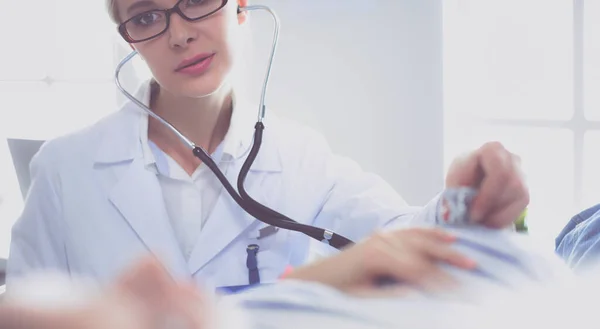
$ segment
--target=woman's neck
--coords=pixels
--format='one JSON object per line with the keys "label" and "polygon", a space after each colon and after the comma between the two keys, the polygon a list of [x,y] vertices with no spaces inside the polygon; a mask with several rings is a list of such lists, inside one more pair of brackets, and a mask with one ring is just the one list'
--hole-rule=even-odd
{"label": "woman's neck", "polygon": [[[198,145],[208,150],[212,151],[223,139],[229,127],[232,109],[232,98],[230,92],[218,92],[212,95],[201,98],[184,98],[175,96],[164,90],[158,90],[158,88],[154,88],[151,102],[152,110],[157,114],[170,123],[189,139]],[[158,126],[151,124],[153,137],[157,137],[161,139],[166,138],[170,139],[176,136],[160,123],[156,122]]]}
{"label": "woman's neck", "polygon": [[[201,98],[184,98],[175,96],[165,90],[161,90],[157,87],[153,87],[151,101],[152,110],[172,125],[190,140],[210,153],[212,153],[223,140],[229,128],[232,112],[232,96],[230,91],[217,92],[212,95]],[[189,150],[179,139],[176,135],[158,121],[151,118],[149,121],[148,136],[156,145],[173,158],[190,174],[194,171],[200,163],[199,160],[195,159]]]}

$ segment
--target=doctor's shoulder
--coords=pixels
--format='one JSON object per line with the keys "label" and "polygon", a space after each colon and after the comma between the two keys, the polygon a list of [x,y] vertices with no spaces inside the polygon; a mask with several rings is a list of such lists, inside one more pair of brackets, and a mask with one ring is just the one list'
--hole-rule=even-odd
{"label": "doctor's shoulder", "polygon": [[64,173],[74,174],[74,169],[85,167],[92,168],[94,160],[99,151],[104,148],[115,147],[123,143],[125,138],[135,138],[133,135],[138,133],[139,126],[134,125],[139,114],[127,108],[123,108],[115,112],[107,115],[98,121],[90,125],[80,128],[68,133],[48,140],[43,143],[39,150],[33,157],[31,162],[36,168],[43,169],[45,172]]}
{"label": "doctor's shoulder", "polygon": [[263,141],[271,143],[275,143],[277,147],[282,155],[282,163],[289,164],[296,162],[319,160],[323,160],[327,157],[334,155],[328,142],[322,133],[306,124],[271,113],[265,120],[265,127]]}
{"label": "doctor's shoulder", "polygon": [[[274,140],[277,144],[282,164],[285,168],[294,167],[303,172],[325,179],[331,178],[333,180],[341,177],[361,179],[382,179],[374,174],[363,170],[359,163],[350,157],[338,153],[333,149],[324,135],[316,129],[305,124],[270,113],[265,122],[265,129],[263,141]],[[334,181],[329,181],[330,185]]]}

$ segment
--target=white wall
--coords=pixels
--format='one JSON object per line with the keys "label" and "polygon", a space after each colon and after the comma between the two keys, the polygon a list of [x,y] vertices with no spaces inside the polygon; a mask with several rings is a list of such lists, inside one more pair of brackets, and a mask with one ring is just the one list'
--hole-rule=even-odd
{"label": "white wall", "polygon": [[[311,125],[326,135],[334,150],[357,160],[367,170],[378,173],[393,185],[411,204],[424,204],[443,186],[442,41],[442,0],[305,0],[253,0],[255,4],[267,4],[278,13],[282,24],[279,47],[270,87],[270,93],[266,103],[280,114]],[[267,13],[253,12],[251,18],[252,37],[257,49],[252,55],[255,60],[252,95],[258,96],[271,41],[272,21]]]}

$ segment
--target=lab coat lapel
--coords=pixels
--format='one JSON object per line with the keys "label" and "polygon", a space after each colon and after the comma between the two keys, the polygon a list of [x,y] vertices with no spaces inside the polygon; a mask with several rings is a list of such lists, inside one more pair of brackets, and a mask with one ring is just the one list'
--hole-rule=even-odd
{"label": "lab coat lapel", "polygon": [[135,158],[123,171],[118,182],[110,192],[109,199],[132,228],[151,253],[161,260],[177,276],[189,277],[185,260],[183,256],[170,224],[164,203],[160,186],[155,174],[144,168],[142,158]]}
{"label": "lab coat lapel", "polygon": [[141,122],[142,113],[132,103],[128,103],[125,107],[101,123],[107,125],[104,141],[98,146],[95,164],[111,171],[111,176],[116,178],[116,183],[110,187],[107,197],[118,211],[129,224],[150,252],[161,260],[173,275],[184,277],[190,276],[186,263],[169,222],[159,182],[155,174],[144,167],[139,129]]}

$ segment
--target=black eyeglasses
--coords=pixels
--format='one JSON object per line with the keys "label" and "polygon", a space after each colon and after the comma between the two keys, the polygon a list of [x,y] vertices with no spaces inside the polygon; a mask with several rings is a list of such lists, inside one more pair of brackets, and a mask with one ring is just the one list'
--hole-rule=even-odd
{"label": "black eyeglasses", "polygon": [[180,0],[171,9],[158,9],[146,11],[136,15],[119,25],[118,31],[124,39],[129,43],[136,43],[146,41],[157,37],[169,29],[171,14],[176,13],[186,21],[196,21],[207,17],[217,12],[227,4],[228,0]]}

